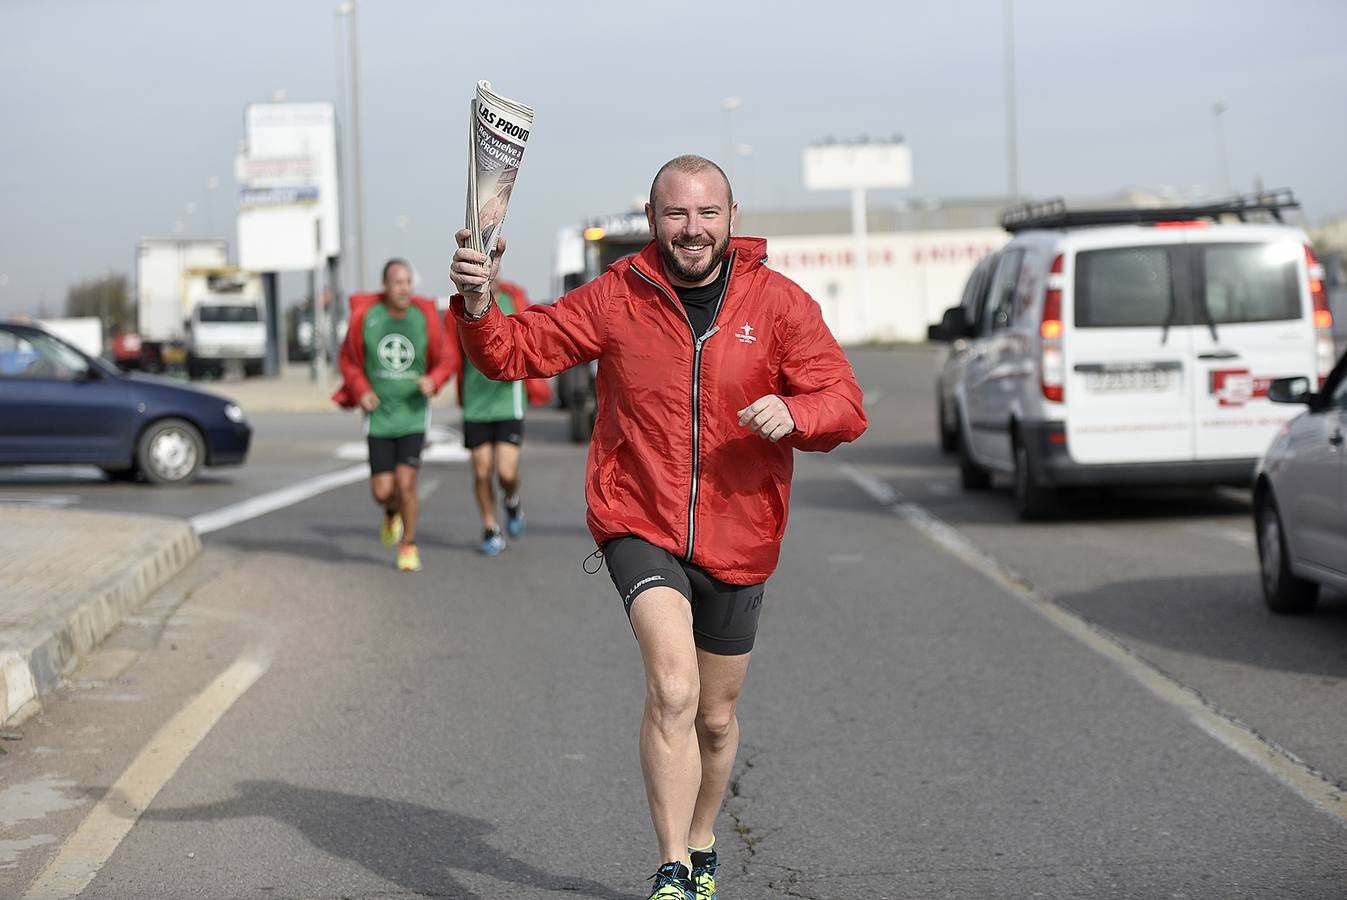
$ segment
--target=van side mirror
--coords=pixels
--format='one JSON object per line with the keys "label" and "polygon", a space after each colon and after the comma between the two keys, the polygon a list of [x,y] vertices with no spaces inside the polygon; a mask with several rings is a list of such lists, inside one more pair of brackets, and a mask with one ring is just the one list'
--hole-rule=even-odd
{"label": "van side mirror", "polygon": [[1268,399],[1275,403],[1298,404],[1310,404],[1313,398],[1313,394],[1310,389],[1310,380],[1303,376],[1274,379],[1270,384],[1268,390]]}
{"label": "van side mirror", "polygon": [[950,342],[963,338],[971,336],[971,329],[967,320],[965,310],[961,307],[954,307],[944,311],[940,324],[928,326],[928,340],[946,342]]}

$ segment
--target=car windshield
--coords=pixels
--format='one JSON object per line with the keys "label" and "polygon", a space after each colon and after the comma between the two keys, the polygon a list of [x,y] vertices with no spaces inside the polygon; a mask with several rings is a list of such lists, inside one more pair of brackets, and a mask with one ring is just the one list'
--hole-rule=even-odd
{"label": "car windshield", "polygon": [[198,306],[198,321],[205,323],[254,323],[260,321],[258,310],[256,306],[248,305],[232,305],[210,304]]}
{"label": "car windshield", "polygon": [[1196,246],[1199,276],[1203,287],[1202,297],[1207,321],[1217,325],[1238,323],[1292,320],[1301,318],[1300,295],[1297,283],[1297,264],[1304,251],[1294,242],[1277,243],[1215,244]]}
{"label": "car windshield", "polygon": [[1172,312],[1175,307],[1175,294],[1169,247],[1164,246],[1104,249],[1080,252],[1076,258],[1075,325],[1080,328],[1165,326],[1172,323]]}

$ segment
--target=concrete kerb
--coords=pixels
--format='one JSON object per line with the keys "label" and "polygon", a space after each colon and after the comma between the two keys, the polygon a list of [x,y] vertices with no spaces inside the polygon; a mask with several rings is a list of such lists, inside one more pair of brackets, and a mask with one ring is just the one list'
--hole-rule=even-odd
{"label": "concrete kerb", "polygon": [[[38,710],[40,698],[56,688],[81,659],[162,586],[186,567],[201,550],[200,538],[188,522],[158,517],[0,507],[0,518],[6,531],[17,529],[20,534],[43,529],[48,536],[61,528],[59,522],[79,517],[83,525],[102,518],[107,527],[140,528],[133,554],[121,560],[113,549],[100,560],[80,559],[78,551],[69,551],[67,569],[7,578],[0,595],[8,609],[9,622],[0,622],[0,726],[17,723]],[[2,548],[11,556],[22,549],[12,533]],[[0,563],[14,572],[29,561],[11,558]],[[86,584],[64,575],[64,571],[84,570]],[[58,607],[44,612],[37,607],[44,604]],[[27,605],[28,622],[22,608],[15,612],[21,602]],[[66,589],[80,596],[66,596]]]}

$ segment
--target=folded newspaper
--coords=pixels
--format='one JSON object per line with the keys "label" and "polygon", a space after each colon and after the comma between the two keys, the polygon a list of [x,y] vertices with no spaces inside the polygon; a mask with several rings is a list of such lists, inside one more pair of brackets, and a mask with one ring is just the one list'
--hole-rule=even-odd
{"label": "folded newspaper", "polygon": [[532,125],[534,109],[494,93],[488,81],[478,81],[475,96],[470,104],[470,130],[466,227],[472,232],[469,247],[494,256],[509,201]]}

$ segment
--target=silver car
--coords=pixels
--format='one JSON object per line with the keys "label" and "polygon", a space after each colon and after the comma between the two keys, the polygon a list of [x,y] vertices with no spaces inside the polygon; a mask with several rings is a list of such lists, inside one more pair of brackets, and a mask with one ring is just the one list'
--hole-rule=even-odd
{"label": "silver car", "polygon": [[1286,424],[1275,438],[1259,466],[1254,485],[1255,519],[1263,590],[1267,606],[1276,613],[1304,613],[1313,610],[1323,585],[1347,592],[1347,368],[1347,354],[1342,356],[1320,390],[1313,393],[1309,379],[1303,377],[1278,379],[1270,383],[1267,396],[1275,402],[1305,404],[1309,409]]}

